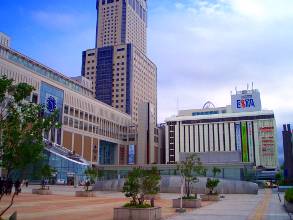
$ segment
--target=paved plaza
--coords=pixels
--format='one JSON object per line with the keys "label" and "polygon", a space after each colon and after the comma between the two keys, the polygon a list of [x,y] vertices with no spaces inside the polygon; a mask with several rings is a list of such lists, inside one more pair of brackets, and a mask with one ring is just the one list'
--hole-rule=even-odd
{"label": "paved plaza", "polygon": [[280,203],[278,195],[276,192],[272,192],[269,188],[265,190],[259,190],[259,193],[256,195],[251,195],[231,194],[225,195],[225,198],[221,201],[199,209],[174,217],[168,219],[170,220],[290,220],[290,218],[286,212],[283,206],[283,194],[280,195],[281,201]]}
{"label": "paved plaza", "polygon": [[[75,190],[82,190],[82,187],[77,188],[64,186],[52,186],[51,188],[55,195],[42,196],[40,195],[33,195],[30,193],[32,188],[36,188],[39,186],[30,186],[27,188],[23,188],[23,193],[15,198],[15,203],[12,209],[7,213],[6,217],[16,210],[18,214],[18,219],[45,220],[75,220],[88,219],[109,220],[113,218],[113,208],[121,206],[128,201],[121,192],[97,192],[95,198],[88,198],[74,197]],[[176,194],[160,194],[161,199],[156,201],[156,205],[163,207],[163,219],[174,220],[251,220],[290,220],[282,205],[283,201],[283,194],[281,194],[282,203],[280,203],[278,195],[270,190],[260,190],[258,195],[236,194],[227,195],[219,202],[204,202],[202,208],[194,210],[188,208],[187,213],[178,215],[171,206],[171,199],[179,196]],[[1,210],[8,202],[8,198],[6,196],[1,202]]]}

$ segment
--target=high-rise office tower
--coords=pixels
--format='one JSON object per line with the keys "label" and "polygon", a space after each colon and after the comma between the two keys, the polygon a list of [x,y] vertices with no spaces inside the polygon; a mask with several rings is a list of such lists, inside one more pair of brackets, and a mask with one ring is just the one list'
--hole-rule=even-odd
{"label": "high-rise office tower", "polygon": [[[147,46],[146,38],[147,20],[147,0],[98,0],[96,5],[97,11],[96,42],[96,48],[87,50],[83,52],[82,61],[82,75],[88,79],[93,80],[93,88],[97,99],[132,116],[133,123],[139,126],[139,106],[144,103],[148,103],[153,107],[154,111],[151,115],[152,128],[156,126],[157,118],[157,72],[156,65],[146,56]],[[146,146],[147,151],[154,152],[153,146]],[[154,159],[142,161],[140,163],[150,163],[155,162]],[[156,156],[149,155],[150,159]],[[155,133],[147,131],[148,134]]]}
{"label": "high-rise office tower", "polygon": [[288,125],[283,125],[283,129],[282,133],[283,139],[284,157],[284,177],[285,181],[289,183],[293,183],[293,145],[292,132],[290,124],[286,124]]}
{"label": "high-rise office tower", "polygon": [[97,16],[96,39],[96,47],[98,48],[115,45],[131,43],[132,44],[143,53],[146,54],[147,45],[146,41],[147,29],[147,0],[98,0],[97,3]]}

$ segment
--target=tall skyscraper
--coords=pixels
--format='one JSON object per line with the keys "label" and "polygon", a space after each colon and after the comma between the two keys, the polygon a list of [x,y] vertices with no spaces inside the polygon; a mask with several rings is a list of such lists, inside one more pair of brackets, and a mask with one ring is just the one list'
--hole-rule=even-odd
{"label": "tall skyscraper", "polygon": [[[84,51],[82,57],[82,76],[93,81],[93,89],[97,99],[120,110],[121,111],[131,115],[133,123],[139,126],[144,126],[139,124],[139,117],[140,106],[148,103],[153,108],[153,113],[148,115],[152,117],[147,123],[152,122],[152,126],[148,126],[150,130],[155,129],[157,118],[157,69],[155,64],[146,56],[147,46],[146,38],[147,26],[147,0],[97,0],[96,8],[97,12],[96,41],[96,48]],[[155,156],[149,154],[148,159],[141,163],[150,163],[155,162]],[[144,146],[147,152],[157,152],[152,145]],[[147,131],[148,135],[153,134],[155,131]],[[138,142],[148,143],[149,142],[139,140]],[[146,137],[151,140],[154,137]]]}
{"label": "tall skyscraper", "polygon": [[96,47],[99,48],[109,46],[131,43],[143,53],[146,54],[147,45],[146,41],[147,29],[147,0],[98,0],[97,3],[97,17],[96,40]]}
{"label": "tall skyscraper", "polygon": [[287,183],[293,183],[293,145],[292,132],[290,124],[286,124],[288,125],[283,125],[283,129],[282,133],[283,139],[284,157],[284,178]]}

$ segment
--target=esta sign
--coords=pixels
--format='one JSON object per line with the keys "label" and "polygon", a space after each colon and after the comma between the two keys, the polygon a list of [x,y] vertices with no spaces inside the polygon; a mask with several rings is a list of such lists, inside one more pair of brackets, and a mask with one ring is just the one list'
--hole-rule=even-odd
{"label": "esta sign", "polygon": [[260,94],[257,90],[253,90],[245,91],[247,90],[243,91],[242,91],[234,95],[231,95],[231,103],[232,111],[235,112],[247,112],[260,111],[261,109],[261,105]]}
{"label": "esta sign", "polygon": [[236,107],[239,109],[243,108],[241,109],[249,108],[253,107],[254,109],[255,105],[254,99],[250,98],[250,99],[248,98],[246,99],[238,99],[236,102]]}

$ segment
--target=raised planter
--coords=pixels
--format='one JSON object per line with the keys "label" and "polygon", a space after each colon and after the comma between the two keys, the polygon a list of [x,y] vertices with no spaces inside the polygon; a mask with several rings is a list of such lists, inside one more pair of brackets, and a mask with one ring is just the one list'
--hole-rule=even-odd
{"label": "raised planter", "polygon": [[114,208],[114,220],[160,220],[161,218],[161,207],[143,208],[132,208],[121,207],[117,208]]}
{"label": "raised planter", "polygon": [[95,197],[94,191],[76,191],[75,194],[76,197]]}
{"label": "raised planter", "polygon": [[288,202],[285,198],[285,206],[287,210],[289,213],[293,213],[293,203]]}
{"label": "raised planter", "polygon": [[45,195],[52,195],[52,191],[48,189],[32,189],[32,194]]}
{"label": "raised planter", "polygon": [[203,202],[204,201],[219,201],[220,200],[220,196],[218,194],[216,195],[205,194],[200,196]]}
{"label": "raised planter", "polygon": [[[201,199],[182,199],[182,208],[200,208],[201,206]],[[175,208],[181,208],[181,199],[179,198],[177,199],[173,199],[172,202],[172,207]]]}

